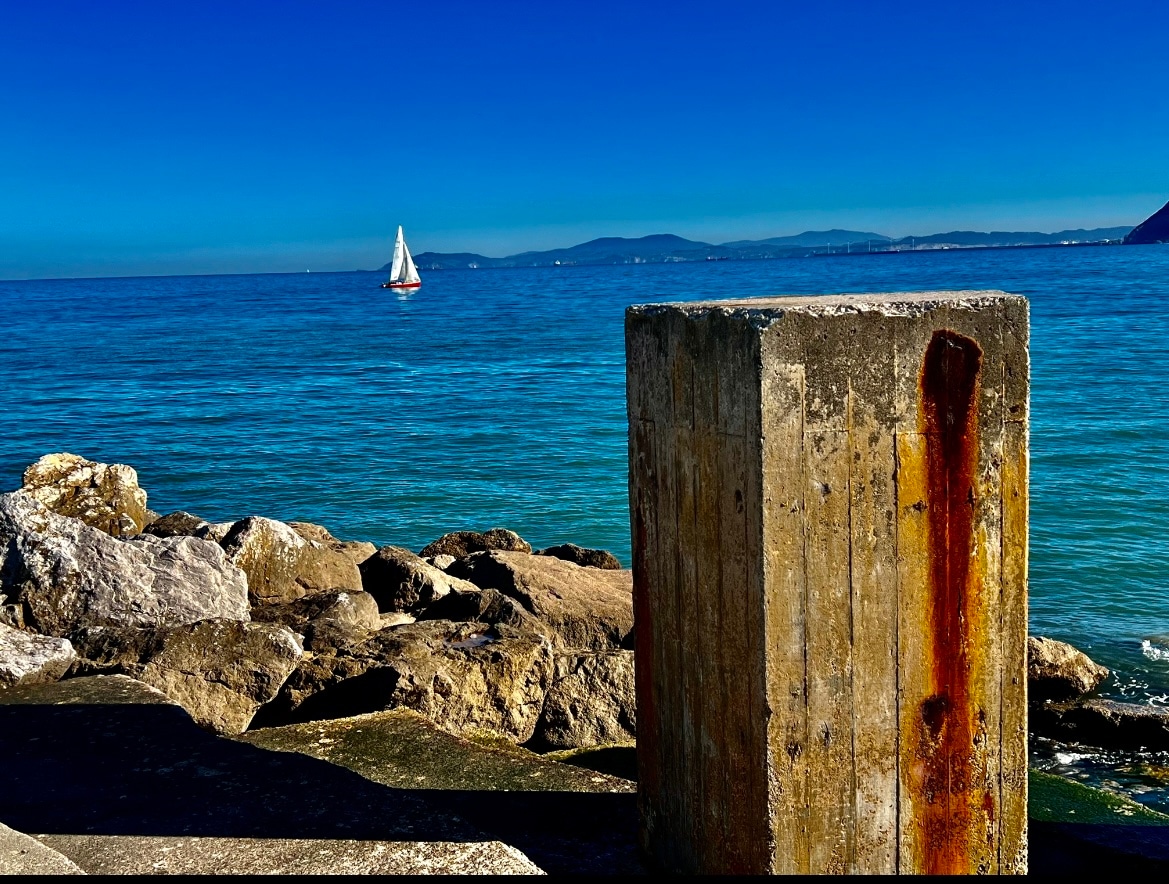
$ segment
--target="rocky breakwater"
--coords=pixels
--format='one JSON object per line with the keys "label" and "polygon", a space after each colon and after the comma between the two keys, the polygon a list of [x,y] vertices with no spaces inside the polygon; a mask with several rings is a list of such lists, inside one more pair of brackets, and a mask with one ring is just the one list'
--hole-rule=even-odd
{"label": "rocky breakwater", "polygon": [[259,726],[285,725],[394,709],[413,710],[453,735],[489,734],[540,749],[580,748],[634,739],[631,576],[610,554],[569,544],[537,551],[508,529],[448,533],[420,551],[337,539],[321,526],[254,516],[214,524],[188,512],[152,513],[132,467],[96,463],[71,454],[52,454],[27,468],[21,489],[0,496],[0,688],[97,675],[127,675],[163,693],[214,734],[235,735]]}
{"label": "rocky breakwater", "polygon": [[1111,673],[1071,645],[1042,637],[1029,637],[1028,644],[1029,719],[1031,733],[1069,744],[1107,749],[1154,752],[1169,752],[1169,711],[1161,707],[1117,701],[1094,696]]}

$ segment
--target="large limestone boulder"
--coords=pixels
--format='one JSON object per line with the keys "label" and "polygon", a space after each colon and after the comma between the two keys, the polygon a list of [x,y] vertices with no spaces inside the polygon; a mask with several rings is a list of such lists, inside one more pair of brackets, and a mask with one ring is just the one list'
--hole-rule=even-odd
{"label": "large limestone boulder", "polygon": [[289,603],[257,606],[253,611],[253,620],[280,623],[303,635],[306,649],[320,654],[359,643],[386,625],[382,620],[377,603],[370,594],[362,591],[336,590],[305,597]]}
{"label": "large limestone boulder", "polygon": [[345,541],[337,539],[324,527],[311,523],[294,521],[287,524],[302,537],[307,540],[316,542],[346,556],[358,565],[376,552],[377,548],[374,544],[366,541]]}
{"label": "large limestone boulder", "polygon": [[382,630],[357,646],[338,650],[335,655],[315,655],[304,660],[280,691],[280,696],[261,714],[263,725],[340,717],[397,708],[413,709],[449,732],[459,734],[487,730],[520,744],[531,738],[552,674],[552,646],[544,636],[505,625],[425,621]]}
{"label": "large limestone boulder", "polygon": [[296,635],[284,625],[261,623],[247,623],[231,620],[208,620],[183,626],[159,629],[119,629],[101,628],[85,630],[76,636],[77,651],[85,658],[77,667],[80,674],[116,674],[129,676],[157,689],[183,707],[201,726],[220,734],[238,734],[246,729],[259,707],[274,698],[284,682],[301,661],[303,649]]}
{"label": "large limestone boulder", "polygon": [[544,705],[532,742],[551,749],[579,748],[634,741],[636,734],[636,707],[633,651],[618,650],[603,652],[557,652],[555,659],[554,680],[546,696]]}
{"label": "large limestone boulder", "polygon": [[66,639],[52,637],[21,631],[0,623],[0,689],[13,686],[56,681],[62,677],[76,658],[72,644]]}
{"label": "large limestone boulder", "polygon": [[621,570],[621,565],[618,559],[612,554],[604,550],[581,547],[571,543],[567,543],[535,551],[535,555],[555,557],[581,566],[599,568],[609,570]]}
{"label": "large limestone boulder", "polygon": [[581,566],[553,557],[528,555],[512,552],[491,551],[472,554],[453,563],[447,571],[485,589],[494,589],[520,602],[524,608],[556,632],[561,647],[604,650],[628,647],[632,640],[633,617],[632,596],[632,573],[628,570],[607,570]]}
{"label": "large limestone boulder", "polygon": [[363,589],[375,598],[382,612],[398,612],[413,611],[430,604],[448,594],[452,589],[475,590],[475,585],[447,574],[405,548],[385,546],[362,562],[359,567]]}
{"label": "large limestone boulder", "polygon": [[1108,669],[1096,663],[1072,645],[1043,637],[1030,636],[1028,640],[1028,697],[1033,704],[1048,701],[1061,702],[1079,698],[1093,691],[1110,674]]}
{"label": "large limestone boulder", "polygon": [[333,589],[361,589],[361,578],[356,565],[350,556],[314,540],[307,540],[285,523],[261,517],[252,516],[235,523],[221,542],[229,561],[241,568],[247,576],[249,596],[253,605],[288,602],[304,596]]}
{"label": "large limestone boulder", "polygon": [[447,533],[421,550],[420,556],[426,558],[447,555],[460,558],[475,552],[497,550],[531,553],[533,548],[515,532],[501,528],[493,528],[486,532],[463,531]]}
{"label": "large limestone boulder", "polygon": [[376,601],[368,592],[350,590],[334,590],[305,597],[287,603],[266,605],[255,610],[253,621],[283,624],[295,630],[301,630],[310,623],[324,619],[333,620],[375,631],[383,627]]}
{"label": "large limestone boulder", "polygon": [[147,535],[129,539],[117,539],[76,519],[53,514],[27,493],[0,494],[0,591],[21,606],[25,624],[43,634],[64,637],[85,626],[172,626],[210,618],[249,619],[245,574],[227,560],[222,549],[215,544],[189,537],[159,538]]}
{"label": "large limestone boulder", "polygon": [[24,471],[22,489],[54,513],[79,519],[88,525],[113,536],[132,536],[140,533],[147,523],[146,492],[139,487],[137,473],[132,467],[122,464],[102,464],[68,453],[46,454]]}

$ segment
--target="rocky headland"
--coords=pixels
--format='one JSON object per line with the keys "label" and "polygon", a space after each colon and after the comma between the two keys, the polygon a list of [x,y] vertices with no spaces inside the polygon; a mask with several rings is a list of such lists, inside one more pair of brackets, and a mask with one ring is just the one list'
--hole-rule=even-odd
{"label": "rocky headland", "polygon": [[1166,205],[1132,229],[1124,238],[1124,244],[1155,244],[1169,242],[1169,202]]}
{"label": "rocky headland", "polygon": [[[132,467],[51,453],[26,469],[20,489],[0,495],[0,709],[9,792],[0,821],[20,831],[0,834],[0,843],[22,844],[23,831],[64,857],[41,856],[45,869],[74,864],[83,871],[643,871],[636,856],[632,772],[606,773],[603,760],[615,746],[627,752],[635,738],[632,577],[610,553],[567,544],[538,551],[509,529],[448,533],[419,551],[335,538],[324,526],[254,516],[214,524],[188,512],[152,513]],[[1054,739],[1101,747],[1169,749],[1169,716],[1148,707],[1092,698],[1109,672],[1069,645],[1033,636],[1028,646],[1032,730]],[[143,785],[159,806],[125,808],[115,798],[124,788],[107,768]],[[592,770],[559,763],[591,752]]]}

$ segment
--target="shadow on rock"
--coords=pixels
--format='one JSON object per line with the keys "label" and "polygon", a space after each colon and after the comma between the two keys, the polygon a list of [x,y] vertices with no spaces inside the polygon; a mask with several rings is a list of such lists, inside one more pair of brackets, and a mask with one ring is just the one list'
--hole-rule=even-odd
{"label": "shadow on rock", "polygon": [[[591,794],[567,792],[505,793],[390,788],[344,768],[300,753],[273,751],[207,734],[180,708],[128,678],[82,678],[50,685],[4,692],[0,714],[0,821],[20,831],[40,834],[135,835],[407,841],[502,841],[517,847],[548,872],[609,872],[635,870],[636,805],[633,794]],[[593,847],[598,838],[611,844],[620,856],[619,869],[610,865],[616,854],[600,858]],[[122,698],[108,696],[111,682],[128,694]],[[96,684],[102,690],[85,695]]]}

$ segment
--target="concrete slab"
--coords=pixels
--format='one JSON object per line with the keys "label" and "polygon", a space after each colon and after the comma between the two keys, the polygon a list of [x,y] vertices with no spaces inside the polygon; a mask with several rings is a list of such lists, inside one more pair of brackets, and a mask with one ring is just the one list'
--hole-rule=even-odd
{"label": "concrete slab", "polygon": [[27,835],[0,824],[0,875],[81,875],[86,873],[65,856],[50,847]]}
{"label": "concrete slab", "polygon": [[476,842],[396,842],[337,839],[279,839],[128,836],[44,835],[40,840],[69,855],[92,874],[188,874],[241,875],[272,874],[288,875],[345,874],[408,875],[419,874],[544,874],[518,850],[496,841]]}
{"label": "concrete slab", "polygon": [[57,850],[89,873],[509,873],[642,873],[636,846],[636,795],[630,781],[562,764],[503,743],[478,743],[448,735],[412,713],[387,713],[252,732],[237,740],[214,736],[195,725],[185,711],[148,686],[120,676],[104,676],[0,691],[0,821]]}

